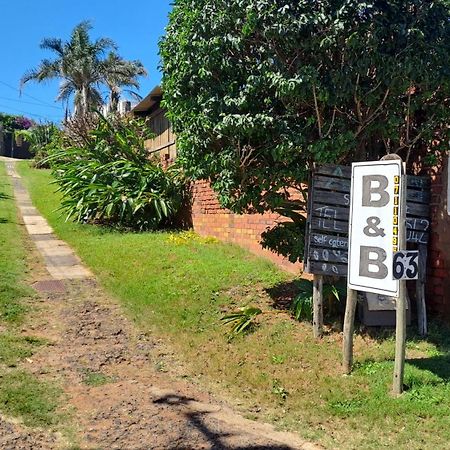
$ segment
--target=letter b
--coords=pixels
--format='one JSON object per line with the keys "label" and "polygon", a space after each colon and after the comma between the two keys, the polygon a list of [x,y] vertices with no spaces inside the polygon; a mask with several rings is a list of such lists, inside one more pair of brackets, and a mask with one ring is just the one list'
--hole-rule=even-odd
{"label": "letter b", "polygon": [[[382,207],[387,205],[389,201],[390,197],[386,189],[388,185],[388,177],[381,175],[368,175],[362,177],[363,179],[362,183],[363,187],[362,200],[362,206],[375,207]],[[373,200],[373,195],[377,195],[379,198]],[[376,186],[374,186],[374,182],[379,184]]]}
{"label": "letter b", "polygon": [[[384,249],[377,247],[361,246],[360,249],[359,276],[368,277],[378,279],[382,279],[386,278],[388,274],[388,270],[387,266],[383,263],[386,259],[387,255]],[[377,256],[374,258],[370,258],[371,254],[375,254]],[[368,269],[371,268],[377,269],[374,271]]]}

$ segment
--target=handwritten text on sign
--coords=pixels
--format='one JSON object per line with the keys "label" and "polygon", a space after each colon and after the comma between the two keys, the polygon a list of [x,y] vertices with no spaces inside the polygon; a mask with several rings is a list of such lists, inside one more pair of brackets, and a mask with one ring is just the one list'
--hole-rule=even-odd
{"label": "handwritten text on sign", "polygon": [[399,227],[401,203],[401,180],[402,170],[401,161],[385,161],[354,163],[352,169],[350,221],[349,258],[348,284],[351,289],[393,296],[398,296],[399,282],[393,278],[393,253],[399,249]]}

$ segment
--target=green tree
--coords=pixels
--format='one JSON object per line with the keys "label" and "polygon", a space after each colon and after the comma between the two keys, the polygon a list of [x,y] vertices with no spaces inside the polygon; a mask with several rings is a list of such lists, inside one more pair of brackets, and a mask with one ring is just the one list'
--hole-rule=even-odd
{"label": "green tree", "polygon": [[111,113],[117,111],[119,101],[123,93],[124,92],[135,99],[140,100],[141,96],[134,90],[139,88],[138,76],[144,76],[148,74],[140,61],[129,61],[122,58],[114,52],[110,52],[104,62],[105,71],[105,83],[109,90],[108,103],[108,109]]}
{"label": "green tree", "polygon": [[[175,0],[166,34],[161,43],[161,49],[165,105],[177,136],[177,147],[188,174],[196,179],[210,179],[223,205],[237,212],[249,210],[278,212],[295,220],[275,229],[268,243],[294,260],[302,256],[302,240],[299,236],[305,204],[303,187],[312,164],[337,163],[377,158],[386,153],[399,153],[407,162],[416,159],[421,149],[437,151],[445,147],[448,139],[449,55],[450,16],[448,2],[421,0],[374,0],[361,2],[352,0],[289,1],[285,0]],[[291,239],[296,236],[295,250]]]}
{"label": "green tree", "polygon": [[[89,34],[92,27],[87,21],[81,23],[74,28],[68,41],[57,38],[45,38],[39,46],[45,50],[49,50],[55,54],[55,59],[43,59],[38,67],[27,72],[22,78],[21,83],[22,88],[29,81],[43,82],[54,79],[61,79],[57,101],[69,102],[70,98],[74,98],[74,115],[83,116],[93,108],[97,108],[103,103],[101,89],[106,83],[106,79],[111,80],[115,74],[116,86],[124,80],[123,75],[119,79],[118,74],[123,74],[123,67],[127,66],[127,74],[129,78],[125,80],[125,85],[131,84],[135,87],[139,87],[135,77],[144,73],[141,63],[136,62],[128,62],[115,55],[116,47],[115,43],[106,37],[92,40]],[[114,58],[105,58],[106,52],[113,52]],[[134,68],[135,74],[131,73]]]}

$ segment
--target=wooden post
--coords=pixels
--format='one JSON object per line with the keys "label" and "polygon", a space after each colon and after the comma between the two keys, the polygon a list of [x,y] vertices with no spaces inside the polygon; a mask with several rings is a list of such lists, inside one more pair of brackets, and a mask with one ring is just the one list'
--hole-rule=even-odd
{"label": "wooden post", "polygon": [[323,322],[323,275],[314,275],[313,280],[313,332],[314,338],[319,338],[322,336]]}
{"label": "wooden post", "polygon": [[[396,301],[396,334],[395,357],[393,380],[393,395],[400,395],[403,391],[403,384],[406,346],[406,299],[407,295],[406,288],[406,281],[401,279],[399,289],[399,295]],[[401,180],[401,205],[399,227],[399,250],[406,250],[406,198],[407,194],[406,171],[404,165]]]}
{"label": "wooden post", "polygon": [[416,283],[416,295],[417,311],[418,327],[418,331],[421,336],[426,336],[428,331],[427,328],[427,317],[425,297],[426,264],[427,258],[427,244],[419,244],[419,277]]}
{"label": "wooden post", "polygon": [[399,296],[396,301],[396,334],[395,357],[394,369],[393,386],[393,395],[400,395],[403,391],[404,366],[405,364],[406,336],[406,282],[402,280],[400,283],[400,287]]}
{"label": "wooden post", "polygon": [[346,307],[344,320],[343,337],[343,367],[344,373],[348,374],[352,371],[353,357],[353,344],[354,322],[356,308],[357,302],[357,291],[347,288],[347,294]]}

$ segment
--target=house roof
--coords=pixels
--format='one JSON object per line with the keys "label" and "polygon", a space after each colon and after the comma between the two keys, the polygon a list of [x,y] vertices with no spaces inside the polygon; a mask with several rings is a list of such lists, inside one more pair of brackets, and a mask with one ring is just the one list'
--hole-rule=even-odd
{"label": "house roof", "polygon": [[161,101],[162,97],[162,91],[161,87],[157,84],[148,95],[131,110],[132,113],[140,114],[145,113],[151,111],[153,107]]}

